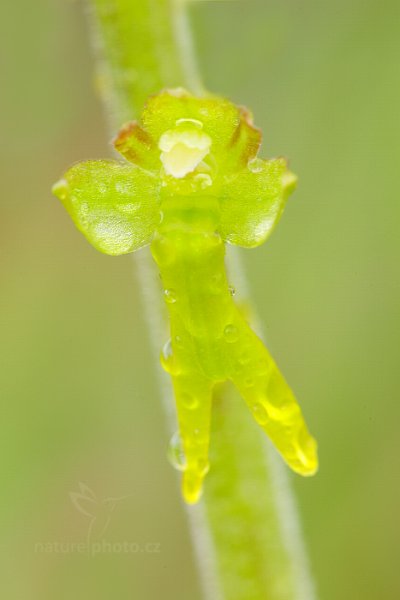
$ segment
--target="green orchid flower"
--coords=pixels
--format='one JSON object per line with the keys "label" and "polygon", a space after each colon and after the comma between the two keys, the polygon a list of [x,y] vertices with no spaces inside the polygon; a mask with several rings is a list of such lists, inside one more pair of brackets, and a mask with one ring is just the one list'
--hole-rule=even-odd
{"label": "green orchid flower", "polygon": [[258,423],[268,435],[291,468],[302,475],[312,475],[317,469],[316,443],[309,433],[293,394],[264,345],[251,329],[233,300],[225,271],[225,243],[251,248],[263,244],[280,218],[288,196],[295,186],[296,178],[288,169],[285,159],[263,160],[257,157],[262,135],[254,126],[249,111],[218,97],[195,97],[182,89],[174,89],[150,97],[138,122],[133,121],[125,125],[114,140],[114,146],[126,161],[100,160],[83,162],[73,166],[52,189],[63,203],[78,228],[95,248],[109,255],[125,254],[151,244],[151,251],[160,271],[170,320],[171,338],[161,353],[161,365],[171,375],[175,393],[179,428],[185,459],[183,470],[183,495],[188,503],[196,502],[200,496],[203,480],[209,468],[208,454],[213,386],[230,379],[240,392]]}

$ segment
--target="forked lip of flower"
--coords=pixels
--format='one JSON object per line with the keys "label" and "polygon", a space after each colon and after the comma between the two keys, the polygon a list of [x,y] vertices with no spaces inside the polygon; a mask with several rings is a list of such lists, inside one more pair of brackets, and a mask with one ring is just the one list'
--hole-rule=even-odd
{"label": "forked lip of flower", "polygon": [[159,140],[158,147],[161,150],[160,159],[167,174],[179,179],[194,171],[203,160],[209,152],[212,144],[211,138],[204,132],[201,129],[202,124],[193,120],[186,119],[178,121],[176,127],[163,133]]}

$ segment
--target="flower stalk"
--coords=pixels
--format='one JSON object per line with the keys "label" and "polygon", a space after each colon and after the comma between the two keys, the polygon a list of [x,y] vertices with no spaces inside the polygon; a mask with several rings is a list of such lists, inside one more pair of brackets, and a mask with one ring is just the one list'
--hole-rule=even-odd
{"label": "flower stalk", "polygon": [[[211,444],[211,470],[207,478],[203,500],[199,505],[188,508],[205,594],[211,600],[313,600],[314,594],[293,500],[284,470],[270,445],[248,414],[244,405],[231,388],[221,388],[214,399]],[[184,86],[200,96],[202,88],[195,66],[184,0],[91,0],[92,21],[99,60],[99,86],[108,109],[111,130],[115,132],[123,123],[138,116],[147,97],[161,89]],[[149,296],[147,303],[149,332],[158,349],[164,327],[158,315],[163,314],[158,305],[160,295],[153,269],[142,255],[139,269],[144,293]],[[172,133],[161,142],[165,168],[177,177],[192,167],[177,159],[177,146]],[[192,161],[196,161],[207,148],[207,140],[197,134]],[[236,258],[228,264],[233,271],[241,271]],[[162,378],[162,389],[170,390],[168,383]],[[172,396],[168,401],[171,415]]]}

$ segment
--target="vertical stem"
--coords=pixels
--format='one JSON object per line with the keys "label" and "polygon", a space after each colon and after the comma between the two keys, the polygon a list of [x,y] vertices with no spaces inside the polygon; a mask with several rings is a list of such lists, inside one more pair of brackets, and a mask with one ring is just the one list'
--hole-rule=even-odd
{"label": "vertical stem", "polygon": [[[244,405],[231,388],[220,390],[215,400],[213,410],[211,453],[211,471],[206,480],[204,499],[199,505],[188,508],[194,543],[204,586],[205,596],[211,600],[313,600],[314,594],[293,499],[284,469],[264,436],[254,423]],[[202,93],[202,87],[194,63],[192,46],[184,0],[91,0],[90,4],[93,15],[94,35],[99,61],[99,82],[110,116],[110,124],[113,134],[122,123],[139,115],[147,96],[163,88],[184,86],[197,95]],[[147,255],[140,253],[138,268],[151,337],[158,351],[164,326],[160,319],[160,297],[155,270]],[[167,395],[167,414],[171,416],[171,387],[160,373],[162,394]],[[229,264],[238,278],[243,277],[236,254]]]}
{"label": "vertical stem", "polygon": [[98,59],[98,68],[100,89],[107,106],[113,130],[119,128],[123,122],[130,120],[135,116],[139,115],[148,96],[158,92],[162,89],[186,86],[192,93],[201,94],[202,88],[195,64],[194,54],[187,24],[187,15],[183,0],[91,0],[89,6],[93,14],[94,36]]}

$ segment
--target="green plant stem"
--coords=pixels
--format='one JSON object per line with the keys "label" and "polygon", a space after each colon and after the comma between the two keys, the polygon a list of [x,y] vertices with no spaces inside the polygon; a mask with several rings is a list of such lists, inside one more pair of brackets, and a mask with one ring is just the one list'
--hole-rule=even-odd
{"label": "green plant stem", "polygon": [[[285,471],[271,446],[252,419],[243,402],[230,387],[223,387],[216,395],[213,410],[211,453],[211,471],[206,480],[204,498],[198,506],[187,507],[206,598],[213,600],[311,600],[315,597],[294,503]],[[202,94],[202,87],[194,63],[184,0],[91,0],[95,38],[99,59],[99,84],[109,110],[112,134],[125,122],[139,116],[146,97],[166,87],[186,87],[193,93]],[[158,349],[164,337],[165,325],[159,317],[163,312],[160,307],[161,293],[154,267],[144,253],[139,253],[139,276],[148,315],[148,323],[154,346]],[[237,254],[230,252],[229,267],[234,272],[232,280],[242,279],[241,289],[246,290]],[[167,410],[170,420],[174,423],[171,387],[165,377],[161,376],[163,392],[168,391]]]}

